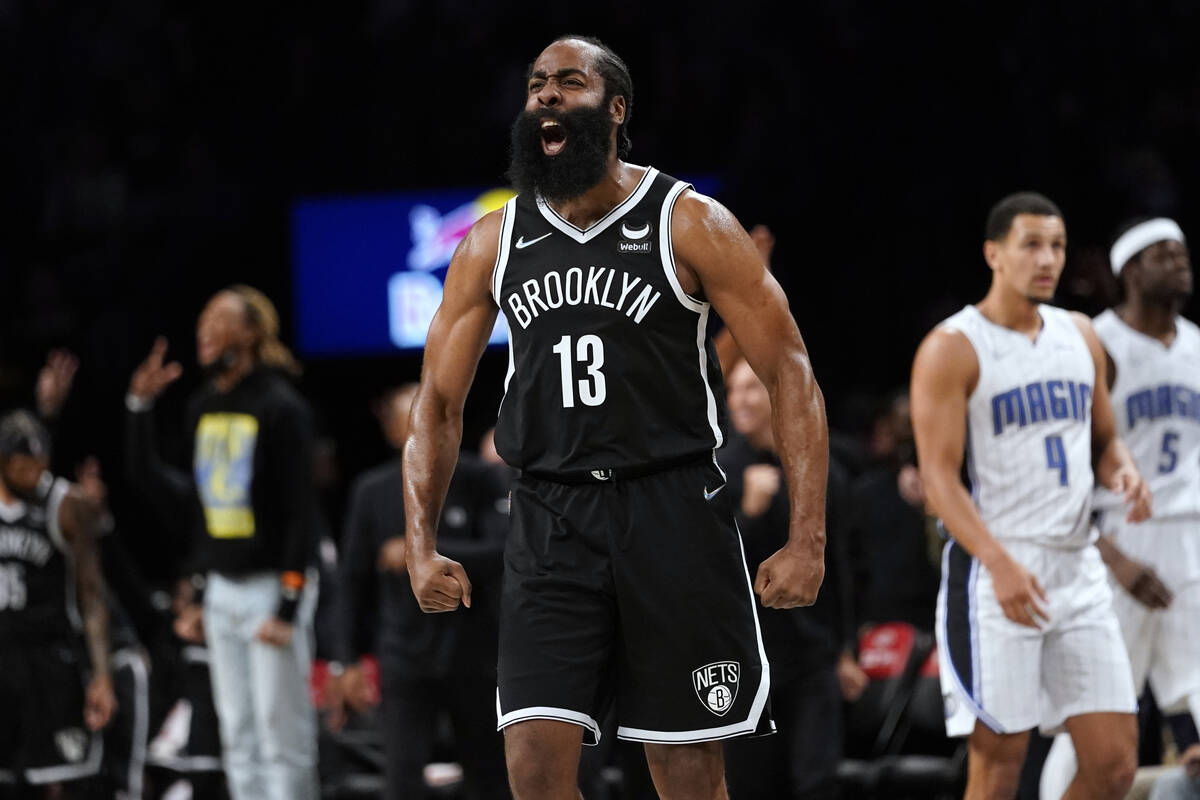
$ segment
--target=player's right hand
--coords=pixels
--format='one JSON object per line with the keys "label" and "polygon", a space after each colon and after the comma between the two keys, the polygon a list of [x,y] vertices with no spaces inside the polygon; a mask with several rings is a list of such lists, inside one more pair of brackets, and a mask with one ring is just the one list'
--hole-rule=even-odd
{"label": "player's right hand", "polygon": [[160,335],[155,341],[148,356],[137,368],[131,377],[128,392],[142,401],[152,401],[158,397],[166,387],[182,375],[182,367],[179,362],[171,362],[164,365],[163,361],[167,348],[167,340]]}
{"label": "player's right hand", "polygon": [[1173,594],[1160,579],[1154,569],[1147,564],[1125,556],[1111,559],[1110,569],[1116,579],[1126,591],[1146,607],[1153,609],[1163,609],[1168,607],[1173,599]]}
{"label": "player's right hand", "polygon": [[84,712],[85,725],[92,731],[98,731],[107,725],[116,709],[116,701],[111,678],[106,674],[97,674],[89,683],[86,690]]}
{"label": "player's right hand", "polygon": [[372,683],[368,679],[363,668],[358,663],[346,666],[342,675],[330,679],[326,689],[326,724],[333,731],[341,731],[347,720],[347,708],[358,713],[363,713],[369,708],[379,704],[380,698]]}
{"label": "player's right hand", "polygon": [[408,556],[408,571],[413,591],[421,610],[427,613],[436,613],[456,610],[460,604],[470,608],[471,584],[462,565],[435,552],[429,555],[418,554],[410,550]]}
{"label": "player's right hand", "polygon": [[184,641],[196,644],[204,644],[203,609],[200,604],[188,604],[180,609],[173,623],[173,629],[176,635]]}
{"label": "player's right hand", "polygon": [[1048,598],[1035,576],[1007,555],[994,566],[989,567],[996,596],[1005,616],[1013,622],[1026,626],[1040,629],[1043,623],[1049,621],[1049,615],[1045,608]]}

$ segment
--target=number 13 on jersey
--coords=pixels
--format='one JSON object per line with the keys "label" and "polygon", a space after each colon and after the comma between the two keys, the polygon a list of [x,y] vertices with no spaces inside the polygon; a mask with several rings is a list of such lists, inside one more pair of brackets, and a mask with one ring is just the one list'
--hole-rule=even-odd
{"label": "number 13 on jersey", "polygon": [[[570,335],[564,335],[552,349],[560,357],[562,400],[564,408],[574,408],[576,401],[576,387],[578,387],[578,398],[585,406],[599,406],[606,400],[606,380],[601,368],[604,364],[604,352],[603,341],[595,334],[587,334],[578,338],[573,349]],[[578,380],[574,379],[576,361],[586,369],[586,377]]]}

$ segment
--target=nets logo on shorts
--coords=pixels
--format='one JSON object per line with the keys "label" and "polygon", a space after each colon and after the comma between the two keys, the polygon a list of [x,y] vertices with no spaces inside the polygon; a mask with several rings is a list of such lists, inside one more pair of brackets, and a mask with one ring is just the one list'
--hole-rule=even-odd
{"label": "nets logo on shorts", "polygon": [[706,709],[719,716],[724,716],[733,705],[737,693],[740,676],[740,664],[734,661],[722,661],[712,663],[696,669],[692,673],[693,686],[700,701]]}

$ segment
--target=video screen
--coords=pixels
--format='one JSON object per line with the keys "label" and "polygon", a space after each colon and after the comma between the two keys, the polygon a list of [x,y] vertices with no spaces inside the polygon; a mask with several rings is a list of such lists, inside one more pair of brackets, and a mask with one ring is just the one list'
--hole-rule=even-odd
{"label": "video screen", "polygon": [[[423,349],[428,329],[441,300],[446,271],[455,248],[476,220],[501,206],[514,195],[511,189],[482,187],[358,196],[303,198],[293,205],[291,216],[293,276],[297,347],[303,357],[372,356]],[[506,347],[508,330],[503,313],[499,315],[488,346]],[[712,195],[717,183],[711,179],[692,180],[698,191]]]}

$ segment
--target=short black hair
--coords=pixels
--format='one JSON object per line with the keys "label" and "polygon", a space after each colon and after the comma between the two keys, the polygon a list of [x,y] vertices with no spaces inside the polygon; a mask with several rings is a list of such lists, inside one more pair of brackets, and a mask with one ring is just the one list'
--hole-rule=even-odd
{"label": "short black hair", "polygon": [[1020,214],[1063,217],[1062,213],[1054,203],[1042,194],[1030,191],[1024,191],[1008,195],[993,206],[988,215],[985,230],[985,239],[991,241],[1003,241],[1011,230],[1013,219]]}
{"label": "short black hair", "polygon": [[581,41],[594,46],[601,51],[596,63],[597,69],[605,83],[604,103],[607,104],[613,97],[622,96],[625,100],[625,120],[617,127],[617,157],[625,160],[631,152],[632,144],[628,129],[633,109],[633,83],[628,67],[622,59],[606,44],[596,37],[573,34],[567,34],[557,37],[552,44],[564,41]]}

